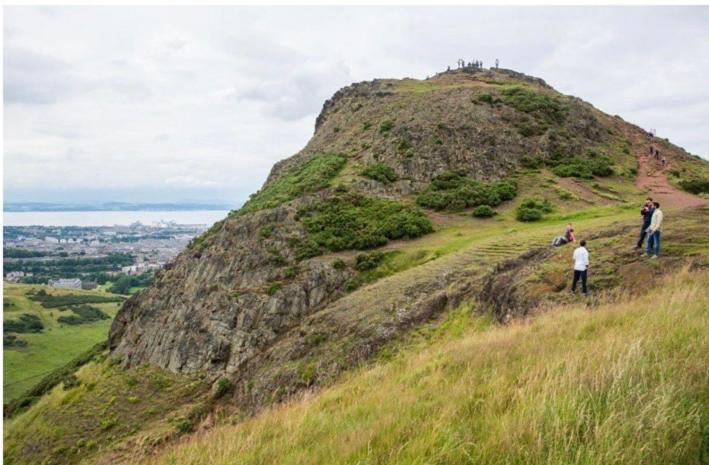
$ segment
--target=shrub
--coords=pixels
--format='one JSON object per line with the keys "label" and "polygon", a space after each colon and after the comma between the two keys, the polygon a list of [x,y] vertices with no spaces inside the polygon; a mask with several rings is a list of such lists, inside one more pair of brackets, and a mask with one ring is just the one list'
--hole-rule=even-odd
{"label": "shrub", "polygon": [[370,270],[376,268],[380,264],[383,259],[384,255],[382,252],[374,252],[367,254],[358,254],[355,259],[355,268],[359,271],[365,271]]}
{"label": "shrub", "polygon": [[574,177],[586,179],[590,179],[594,176],[604,177],[613,175],[614,173],[612,160],[606,156],[590,150],[583,156],[577,156],[565,158],[561,157],[551,160],[549,164],[554,166],[552,170],[557,176],[564,177]]}
{"label": "shrub", "polygon": [[319,255],[322,253],[322,249],[320,245],[315,241],[309,238],[303,240],[299,240],[295,242],[295,252],[296,258],[298,261],[314,257]]}
{"label": "shrub", "polygon": [[396,201],[370,198],[354,193],[350,193],[331,197],[298,210],[297,218],[303,224],[314,247],[335,251],[347,249],[367,249],[384,245],[391,239],[408,239],[418,237],[433,231],[433,227],[428,219],[421,211],[414,207],[405,206]]}
{"label": "shrub", "polygon": [[520,158],[520,163],[522,167],[530,169],[535,169],[540,167],[541,163],[540,159],[536,157],[530,156],[524,156]]}
{"label": "shrub", "polygon": [[483,218],[488,218],[494,216],[495,212],[489,205],[481,205],[477,207],[474,209],[473,214],[474,217]]}
{"label": "shrub", "polygon": [[496,104],[500,102],[499,98],[489,93],[485,93],[480,95],[475,99],[478,102],[487,104],[492,105]]}
{"label": "shrub", "polygon": [[525,198],[517,208],[516,216],[519,221],[531,222],[540,220],[544,214],[552,211],[553,209],[552,205],[546,200],[542,200],[530,198]]}
{"label": "shrub", "polygon": [[19,338],[13,334],[3,334],[3,348],[18,348],[25,347],[28,345],[27,341]]}
{"label": "shrub", "polygon": [[243,214],[263,209],[276,207],[306,193],[315,192],[329,186],[330,181],[339,173],[346,163],[345,156],[337,154],[325,154],[312,157],[299,166],[282,173],[275,179],[269,183],[261,190],[251,196],[249,200],[238,210],[237,214]]}
{"label": "shrub", "polygon": [[271,237],[274,231],[274,226],[272,225],[267,225],[263,227],[262,227],[260,231],[260,235],[261,237],[266,239]]}
{"label": "shrub", "polygon": [[4,320],[3,333],[39,333],[45,328],[40,318],[34,314],[21,314],[17,320]]}
{"label": "shrub", "polygon": [[502,101],[506,104],[511,106],[517,110],[524,113],[530,114],[545,123],[562,123],[566,116],[567,107],[558,97],[548,95],[520,86],[516,86],[502,90]]}
{"label": "shrub", "polygon": [[399,179],[393,168],[383,163],[376,163],[365,168],[361,173],[364,176],[386,184],[389,184]]}
{"label": "shrub", "polygon": [[215,396],[216,398],[220,398],[229,393],[233,390],[234,386],[232,382],[227,378],[221,378],[218,382],[216,387]]}
{"label": "shrub", "polygon": [[679,182],[679,186],[684,190],[689,192],[695,194],[709,193],[709,179],[703,178],[695,178],[691,179],[686,179]]}
{"label": "shrub", "polygon": [[189,419],[182,419],[176,424],[176,428],[179,433],[185,434],[191,432],[193,429],[193,424],[191,420]]}
{"label": "shrub", "polygon": [[98,308],[87,305],[81,305],[79,306],[71,307],[70,310],[72,311],[73,315],[59,317],[56,321],[62,324],[74,325],[78,325],[86,323],[90,323],[101,320],[110,319],[110,317]]}
{"label": "shrub", "polygon": [[277,292],[283,288],[283,284],[279,281],[273,281],[269,286],[267,290],[267,295],[272,296],[277,293]]}
{"label": "shrub", "polygon": [[341,271],[345,269],[346,269],[347,266],[345,262],[341,259],[337,259],[332,263],[332,267],[336,270]]}
{"label": "shrub", "polygon": [[299,271],[297,266],[290,266],[285,269],[283,273],[283,277],[286,279],[293,279],[296,275],[297,277],[298,271]]}
{"label": "shrub", "polygon": [[70,373],[62,380],[63,386],[64,389],[67,390],[80,385],[81,383],[74,373]]}
{"label": "shrub", "polygon": [[360,287],[362,283],[361,279],[357,278],[355,278],[346,282],[344,286],[344,290],[347,292],[351,292],[355,290]]}
{"label": "shrub", "polygon": [[380,133],[386,133],[390,131],[394,126],[394,123],[390,120],[386,120],[381,123],[380,128]]}
{"label": "shrub", "polygon": [[472,179],[460,172],[446,172],[434,178],[429,186],[416,200],[420,206],[437,210],[445,210],[454,211],[481,205],[496,206],[502,202],[514,198],[517,192],[517,185],[511,181],[502,181],[491,183],[486,183]]}

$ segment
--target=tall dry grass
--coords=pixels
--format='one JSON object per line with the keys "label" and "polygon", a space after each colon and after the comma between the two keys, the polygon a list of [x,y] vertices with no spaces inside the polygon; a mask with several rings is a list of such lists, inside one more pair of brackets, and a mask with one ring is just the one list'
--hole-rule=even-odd
{"label": "tall dry grass", "polygon": [[[350,375],[340,384],[297,401],[268,410],[236,426],[224,425],[191,437],[151,459],[149,463],[178,465],[291,464],[591,464],[693,464],[708,463],[709,340],[707,272],[693,273],[684,270],[644,296],[622,299],[590,309],[582,304],[558,308],[531,321],[481,330],[477,317],[467,317],[463,335],[454,330],[409,347],[374,365]],[[460,329],[460,314],[458,323],[449,326]]]}

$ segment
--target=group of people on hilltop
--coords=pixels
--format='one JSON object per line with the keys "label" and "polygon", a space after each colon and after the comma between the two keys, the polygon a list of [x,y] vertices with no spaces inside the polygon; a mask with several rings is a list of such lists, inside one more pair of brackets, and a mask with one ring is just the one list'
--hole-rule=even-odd
{"label": "group of people on hilltop", "polygon": [[[661,232],[662,224],[664,216],[659,203],[648,197],[645,202],[641,210],[641,214],[643,218],[640,234],[640,236],[635,247],[642,250],[646,240],[646,249],[641,255],[652,258],[657,258],[660,252]],[[587,295],[588,291],[587,285],[588,277],[588,269],[590,262],[585,240],[581,240],[578,247],[574,249],[573,256],[573,261],[574,265],[571,292],[575,294],[577,286],[580,280],[583,295]],[[576,239],[573,226],[570,222],[566,228],[564,235],[555,237],[550,244],[554,247],[576,242]]]}

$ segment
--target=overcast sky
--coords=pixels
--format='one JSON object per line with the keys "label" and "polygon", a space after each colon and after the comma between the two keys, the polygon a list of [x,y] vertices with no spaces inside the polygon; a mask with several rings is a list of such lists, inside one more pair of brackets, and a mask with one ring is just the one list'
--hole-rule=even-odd
{"label": "overcast sky", "polygon": [[602,110],[656,131],[695,154],[709,156],[709,7],[670,7],[546,7],[395,7],[6,7],[4,19],[4,201],[166,201],[222,199],[237,205],[261,185],[273,163],[300,150],[312,135],[315,120],[324,100],[348,83],[376,78],[427,77],[462,59],[482,59],[486,67],[499,57],[501,66],[544,78],[559,91],[579,96]]}

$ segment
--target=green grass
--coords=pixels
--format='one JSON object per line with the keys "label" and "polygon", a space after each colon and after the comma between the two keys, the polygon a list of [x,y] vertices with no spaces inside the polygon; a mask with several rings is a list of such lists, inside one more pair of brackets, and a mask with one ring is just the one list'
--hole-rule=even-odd
{"label": "green grass", "polygon": [[244,214],[263,209],[276,207],[306,193],[312,193],[329,186],[330,181],[336,176],[345,165],[348,160],[343,155],[333,154],[325,154],[312,157],[299,166],[281,174],[277,179],[266,185],[263,189],[252,195],[242,208],[238,210],[238,214]]}
{"label": "green grass", "polygon": [[66,382],[55,387],[27,411],[4,422],[4,464],[76,463],[93,455],[125,446],[124,439],[141,431],[140,441],[129,448],[135,452],[139,447],[149,447],[186,432],[185,424],[195,422],[210,399],[207,394],[208,386],[199,376],[178,375],[147,366],[126,370],[109,360],[97,360],[84,365],[72,379],[71,387],[66,387]]}
{"label": "green grass", "polygon": [[590,311],[583,304],[570,304],[539,317],[532,322],[492,328],[487,320],[472,316],[468,308],[453,313],[438,330],[429,330],[401,347],[383,351],[378,363],[349,375],[342,383],[316,394],[269,410],[236,426],[223,425],[169,449],[147,463],[158,464],[353,464],[398,463],[566,465],[575,464],[701,464],[704,446],[706,405],[709,397],[706,363],[709,353],[708,272],[679,273],[640,298],[621,296]]}
{"label": "green grass", "polygon": [[71,315],[72,311],[61,311],[56,308],[44,308],[37,302],[28,298],[26,294],[29,290],[45,289],[48,293],[60,295],[80,295],[89,297],[111,297],[110,295],[94,291],[68,290],[52,289],[41,286],[4,283],[4,298],[14,305],[4,310],[3,320],[13,320],[23,313],[35,315],[40,318],[45,328],[41,333],[17,334],[17,337],[27,342],[27,347],[6,349],[3,353],[4,369],[4,403],[13,400],[40,380],[43,376],[60,367],[98,343],[106,340],[113,316],[117,311],[119,303],[111,303],[91,304],[112,318],[79,325],[62,325],[57,321],[59,317]]}

